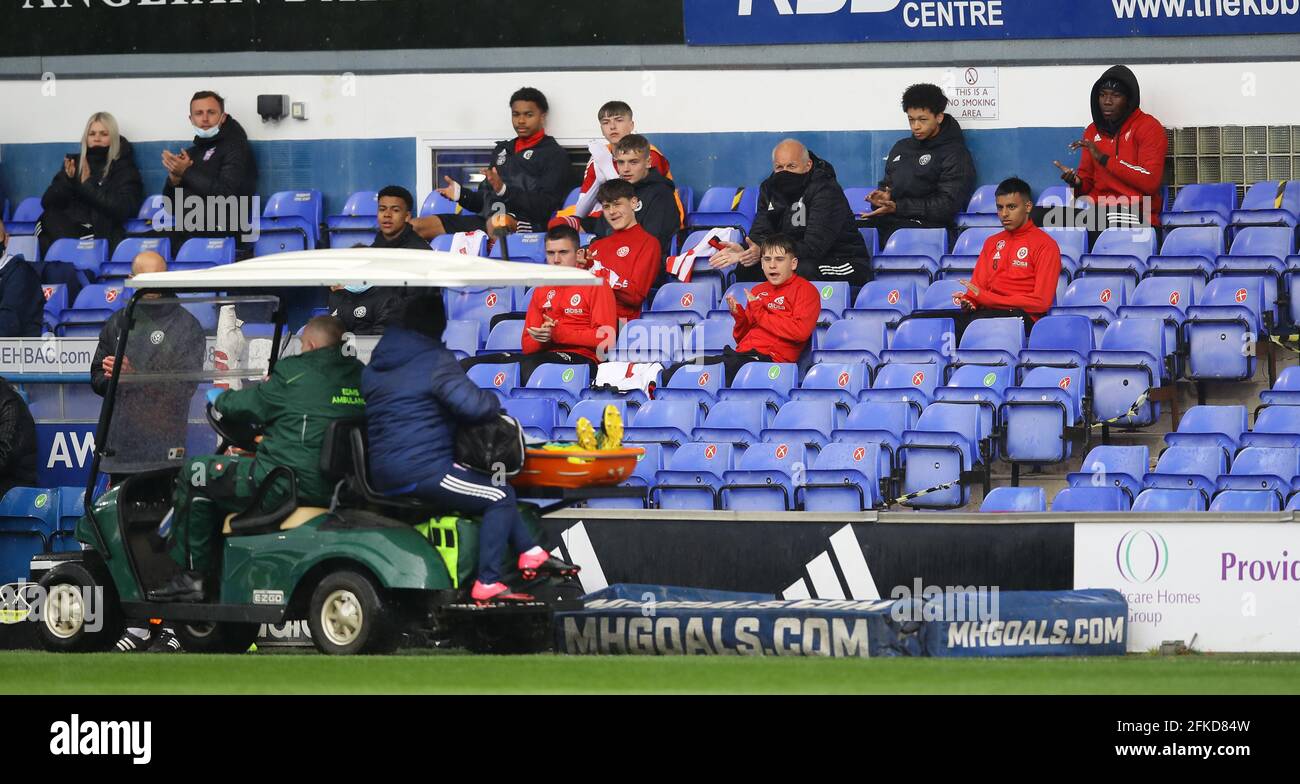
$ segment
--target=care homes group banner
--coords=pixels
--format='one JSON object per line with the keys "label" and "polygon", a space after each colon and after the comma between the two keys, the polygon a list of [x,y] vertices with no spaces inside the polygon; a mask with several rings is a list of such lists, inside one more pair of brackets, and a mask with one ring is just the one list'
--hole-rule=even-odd
{"label": "care homes group banner", "polygon": [[1300,0],[684,0],[685,30],[688,45],[831,43],[875,41],[906,41],[1181,36],[1300,32]]}

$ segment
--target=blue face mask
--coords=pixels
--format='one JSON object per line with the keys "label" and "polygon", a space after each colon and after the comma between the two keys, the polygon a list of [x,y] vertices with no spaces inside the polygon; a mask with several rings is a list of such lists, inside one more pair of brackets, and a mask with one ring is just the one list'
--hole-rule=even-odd
{"label": "blue face mask", "polygon": [[196,126],[194,126],[195,135],[201,139],[210,139],[215,137],[220,131],[221,126],[217,125],[207,129],[202,129]]}
{"label": "blue face mask", "polygon": [[369,285],[346,285],[344,288],[351,293],[356,294],[361,294],[369,290],[373,286]]}

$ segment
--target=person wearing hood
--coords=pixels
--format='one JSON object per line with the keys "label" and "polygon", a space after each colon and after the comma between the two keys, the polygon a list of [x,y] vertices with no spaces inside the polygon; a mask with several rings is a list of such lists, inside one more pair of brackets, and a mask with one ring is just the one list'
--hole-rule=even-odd
{"label": "person wearing hood", "polygon": [[867,196],[872,208],[860,225],[877,228],[882,246],[893,231],[902,228],[954,228],[956,215],[966,207],[973,192],[976,173],[972,157],[966,146],[961,128],[955,118],[945,113],[948,101],[941,88],[932,84],[919,84],[910,86],[903,94],[902,103],[912,134],[895,144],[889,153],[884,177],[878,188]]}
{"label": "person wearing hood", "polygon": [[17,390],[4,378],[0,376],[0,499],[12,488],[19,486],[35,486],[37,482],[37,440],[35,422],[26,402]]}
{"label": "person wearing hood", "polygon": [[483,516],[479,529],[478,574],[469,594],[480,604],[532,600],[528,595],[516,593],[502,581],[507,546],[517,554],[517,566],[523,572],[574,574],[577,568],[552,557],[540,547],[520,515],[514,490],[510,484],[455,462],[456,428],[490,421],[501,414],[500,399],[492,392],[474,385],[441,339],[446,326],[446,310],[439,290],[409,299],[400,323],[391,325],[374,349],[361,377],[361,390],[367,404],[367,430],[372,481],[380,492],[418,497],[446,510]]}
{"label": "person wearing hood", "polygon": [[4,224],[0,221],[0,338],[38,337],[42,334],[44,307],[45,302],[38,273],[20,254],[11,254],[6,251],[8,236]]}
{"label": "person wearing hood", "polygon": [[[400,318],[408,292],[404,287],[378,287],[366,285],[331,286],[327,304],[330,314],[340,320],[347,332],[363,335],[382,334],[387,324]],[[400,186],[390,185],[379,191],[377,199],[377,234],[369,247],[421,250],[430,250],[429,244],[415,233],[409,222],[414,206],[414,198],[408,190]],[[352,247],[366,247],[363,243]]]}
{"label": "person wearing hood", "polygon": [[1060,178],[1075,189],[1075,196],[1088,196],[1106,214],[1107,222],[1097,228],[1112,226],[1158,225],[1162,206],[1161,192],[1168,141],[1165,129],[1157,119],[1141,110],[1139,84],[1133,72],[1124,65],[1116,65],[1106,70],[1093,86],[1090,95],[1090,105],[1093,121],[1085,130],[1081,139],[1070,144],[1070,150],[1082,150],[1077,168],[1070,168],[1057,161],[1053,162],[1062,173]]}
{"label": "person wearing hood", "polygon": [[870,280],[868,253],[864,239],[857,229],[853,212],[831,164],[810,152],[805,145],[794,139],[785,139],[771,153],[774,172],[760,185],[757,212],[749,232],[748,247],[744,249],[734,243],[710,259],[711,266],[718,270],[737,263],[736,277],[737,281],[761,281],[765,279],[760,263],[760,244],[771,235],[780,234],[793,238],[797,257],[807,280],[844,281],[857,288]]}
{"label": "person wearing hood", "polygon": [[62,168],[54,177],[42,198],[43,213],[37,230],[42,258],[56,239],[105,238],[113,247],[122,238],[126,221],[135,217],[144,198],[142,180],[134,159],[131,143],[120,135],[119,126],[112,114],[99,112],[90,117],[83,133],[79,154],[65,156]]}
{"label": "person wearing hood", "polygon": [[[192,147],[177,154],[164,149],[161,160],[168,173],[162,192],[170,197],[173,217],[184,198],[195,196],[205,200],[215,197],[241,197],[250,199],[256,194],[257,171],[252,149],[245,131],[235,119],[225,113],[225,99],[213,91],[199,91],[191,98],[189,119],[195,132]],[[172,243],[176,249],[191,236],[235,236],[239,234],[239,226],[229,225],[229,210],[221,210],[222,215],[214,225],[207,225],[205,208],[202,228],[195,231],[181,230]]]}
{"label": "person wearing hood", "polygon": [[[647,138],[638,134],[630,134],[621,138],[613,147],[614,164],[620,178],[632,184],[640,204],[636,211],[637,223],[659,241],[660,255],[665,255],[674,236],[682,227],[682,218],[678,203],[675,184],[654,167],[655,160],[653,147]],[[581,218],[581,228],[600,239],[613,233],[612,226],[599,215]]]}

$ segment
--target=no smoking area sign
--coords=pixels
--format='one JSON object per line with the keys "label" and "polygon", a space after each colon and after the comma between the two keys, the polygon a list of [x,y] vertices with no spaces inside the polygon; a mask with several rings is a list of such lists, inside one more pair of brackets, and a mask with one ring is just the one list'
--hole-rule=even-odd
{"label": "no smoking area sign", "polygon": [[944,91],[950,102],[945,112],[961,120],[999,120],[1000,105],[997,67],[958,67],[948,69],[945,80]]}

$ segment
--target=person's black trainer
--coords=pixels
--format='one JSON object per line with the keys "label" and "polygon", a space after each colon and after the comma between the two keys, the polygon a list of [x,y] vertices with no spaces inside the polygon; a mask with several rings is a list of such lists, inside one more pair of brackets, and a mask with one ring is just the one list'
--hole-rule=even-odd
{"label": "person's black trainer", "polygon": [[184,648],[176,635],[169,630],[165,629],[157,636],[157,639],[150,651],[156,653],[177,653],[184,652]]}
{"label": "person's black trainer", "polygon": [[141,638],[128,630],[122,636],[116,643],[116,650],[119,652],[128,653],[143,652],[149,649],[153,639],[152,635]]}
{"label": "person's black trainer", "polygon": [[579,566],[565,562],[547,553],[543,552],[537,555],[531,556],[527,553],[520,553],[517,564],[525,581],[532,581],[540,574],[544,574],[565,577],[576,576],[580,570]]}
{"label": "person's black trainer", "polygon": [[159,602],[191,602],[202,601],[204,597],[204,589],[202,577],[195,572],[185,571],[177,575],[161,588],[148,592],[148,601]]}

